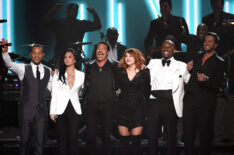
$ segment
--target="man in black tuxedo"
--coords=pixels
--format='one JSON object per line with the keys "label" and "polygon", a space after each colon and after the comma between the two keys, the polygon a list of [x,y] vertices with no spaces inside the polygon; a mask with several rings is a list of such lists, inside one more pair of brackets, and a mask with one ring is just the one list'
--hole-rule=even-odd
{"label": "man in black tuxedo", "polygon": [[199,133],[200,151],[200,155],[210,155],[210,143],[212,139],[213,133],[214,120],[216,107],[216,96],[219,90],[222,86],[224,78],[224,61],[216,53],[216,47],[217,49],[219,39],[216,33],[208,32],[205,37],[204,44],[203,43],[204,52],[198,53],[196,58],[188,63],[187,68],[191,73],[191,77],[188,84],[186,93],[184,99],[184,107],[183,111],[184,117],[184,132],[185,154],[188,155],[193,155],[194,152],[193,147],[197,129]]}
{"label": "man in black tuxedo", "polygon": [[[122,57],[124,52],[127,48],[126,46],[122,45],[123,44],[117,42],[119,34],[118,33],[117,29],[113,27],[111,27],[107,29],[107,33],[105,38],[107,43],[110,47],[110,50],[108,56],[108,60],[112,62],[115,61],[113,62],[119,61]],[[95,49],[94,47],[92,58],[96,58],[96,51],[97,47],[95,45]]]}

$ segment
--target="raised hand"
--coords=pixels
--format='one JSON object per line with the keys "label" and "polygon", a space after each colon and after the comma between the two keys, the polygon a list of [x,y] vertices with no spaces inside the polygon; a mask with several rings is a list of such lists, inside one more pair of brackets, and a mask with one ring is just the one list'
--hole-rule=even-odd
{"label": "raised hand", "polygon": [[8,46],[6,44],[8,43],[7,40],[3,39],[2,40],[0,43],[0,46],[2,50],[3,54],[4,53],[8,51]]}

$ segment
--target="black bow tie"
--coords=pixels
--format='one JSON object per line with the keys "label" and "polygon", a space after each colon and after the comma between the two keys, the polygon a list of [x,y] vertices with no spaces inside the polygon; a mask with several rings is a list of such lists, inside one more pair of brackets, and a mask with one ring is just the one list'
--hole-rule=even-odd
{"label": "black bow tie", "polygon": [[164,67],[166,63],[168,67],[169,66],[171,61],[171,60],[162,59],[162,64]]}

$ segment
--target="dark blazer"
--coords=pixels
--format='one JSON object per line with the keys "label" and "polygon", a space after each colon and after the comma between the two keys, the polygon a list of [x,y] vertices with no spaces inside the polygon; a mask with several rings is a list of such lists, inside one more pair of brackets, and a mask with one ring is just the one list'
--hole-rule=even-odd
{"label": "dark blazer", "polygon": [[[82,92],[82,96],[84,100],[83,104],[84,103],[85,104],[87,97],[88,90],[90,85],[90,72],[91,68],[95,65],[96,61],[97,60],[94,60],[90,61],[90,62],[86,64],[85,69],[85,75],[84,86]],[[114,77],[116,77],[116,75],[118,64],[115,62],[111,62],[107,61],[107,63],[111,63],[112,68],[112,72],[113,76],[112,74],[113,79],[111,80],[113,80],[112,84],[114,85],[112,85],[113,97],[117,96],[116,95],[116,81]]]}
{"label": "dark blazer", "polygon": [[[219,89],[223,87],[224,77],[224,60],[221,58],[216,54],[212,55],[211,57],[207,59],[203,66],[201,66],[202,58],[204,54],[204,52],[200,52],[197,56],[197,58],[193,60],[193,66],[194,66],[191,72],[191,77],[188,83],[187,88],[187,93],[199,93],[202,97],[198,99],[195,99],[199,101],[196,103],[200,104],[200,106],[208,108],[211,107],[208,105],[212,105],[216,103],[216,98],[217,94],[219,91]],[[210,78],[208,80],[203,82],[199,82],[197,79],[197,72],[203,73],[207,76]]]}
{"label": "dark blazer", "polygon": [[[126,46],[119,43],[117,43],[117,53],[118,61],[123,57],[124,51],[128,48]],[[94,59],[96,58],[96,52],[97,46],[96,44],[93,50],[92,57],[92,59]]]}
{"label": "dark blazer", "polygon": [[[182,32],[186,34],[189,34],[188,27],[185,20],[181,17],[171,15],[168,19],[168,29],[165,29],[162,22],[161,23],[161,18],[158,18],[152,21],[151,20],[149,31],[144,43],[145,43],[145,45],[146,51],[149,47],[153,46],[153,42],[155,38],[156,41],[156,47],[162,45],[163,41],[165,40],[167,35],[173,35],[175,38],[174,31]],[[181,50],[181,46],[179,40],[175,41],[175,46],[177,50]]]}

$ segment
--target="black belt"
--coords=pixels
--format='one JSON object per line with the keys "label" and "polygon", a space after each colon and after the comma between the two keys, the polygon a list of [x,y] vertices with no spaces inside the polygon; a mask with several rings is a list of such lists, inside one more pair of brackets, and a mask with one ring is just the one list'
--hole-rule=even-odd
{"label": "black belt", "polygon": [[158,99],[158,98],[161,99],[172,99],[172,90],[154,90],[152,91],[151,92],[151,93],[154,97]]}

